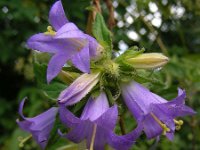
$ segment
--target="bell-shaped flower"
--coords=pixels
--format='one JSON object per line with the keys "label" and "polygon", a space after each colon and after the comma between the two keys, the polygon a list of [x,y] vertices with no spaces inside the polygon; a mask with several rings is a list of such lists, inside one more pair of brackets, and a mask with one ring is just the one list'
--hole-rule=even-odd
{"label": "bell-shaped flower", "polygon": [[80,143],[81,141],[86,140],[86,145],[88,149],[93,150],[103,150],[105,146],[105,144],[109,144],[112,147],[117,150],[128,150],[132,144],[133,144],[135,139],[140,135],[141,129],[137,128],[130,133],[126,135],[121,136],[114,134],[113,130],[117,121],[118,115],[117,105],[110,107],[109,106],[107,98],[104,92],[102,92],[96,99],[90,98],[85,106],[85,107],[80,118],[77,117],[68,110],[67,110],[64,105],[59,108],[59,112],[60,118],[62,123],[71,129],[68,133],[64,134],[60,133],[62,136],[76,143]]}
{"label": "bell-shaped flower", "polygon": [[166,135],[169,140],[173,140],[175,129],[179,130],[184,121],[181,120],[177,120],[174,118],[189,115],[193,115],[196,113],[191,108],[185,105],[185,99],[186,95],[184,90],[179,89],[178,92],[178,96],[174,99],[170,101],[168,101],[157,95],[153,93],[146,88],[139,84],[139,83],[133,81],[125,85],[124,83],[122,86],[122,95],[127,106],[131,112],[132,114],[136,119],[138,124],[139,124],[143,127],[143,131],[144,131],[148,139],[150,139],[158,136],[162,134]]}
{"label": "bell-shaped flower", "polygon": [[[82,31],[78,29],[76,25],[68,21],[68,20],[65,15],[61,1],[57,1],[52,7],[49,14],[49,21],[53,27],[49,26],[48,25],[47,32],[43,33],[36,34],[29,38],[27,44],[29,48],[40,51],[41,52],[47,52],[52,54],[53,55],[48,65],[47,72],[47,81],[49,82],[55,77],[56,77],[61,70],[64,65],[67,61],[71,60],[72,62],[75,66],[76,67],[83,72],[89,73],[90,71],[90,57],[96,57],[97,53],[98,53],[98,49],[102,49],[94,38],[88,35],[83,33]],[[55,31],[53,29],[54,27]]]}
{"label": "bell-shaped flower", "polygon": [[46,146],[50,135],[50,133],[53,127],[58,109],[57,107],[53,107],[44,112],[40,114],[35,117],[31,118],[24,117],[23,112],[22,113],[25,100],[24,98],[20,104],[19,111],[19,113],[23,120],[21,122],[18,118],[17,121],[17,122],[20,128],[26,131],[31,133],[35,141],[40,145],[42,149],[45,149]]}
{"label": "bell-shaped flower", "polygon": [[58,98],[59,103],[61,104],[65,104],[65,106],[70,105],[72,105],[78,102],[87,95],[98,82],[99,81],[100,73],[95,73],[87,74],[85,73],[79,77],[68,87],[63,91],[60,94]]}

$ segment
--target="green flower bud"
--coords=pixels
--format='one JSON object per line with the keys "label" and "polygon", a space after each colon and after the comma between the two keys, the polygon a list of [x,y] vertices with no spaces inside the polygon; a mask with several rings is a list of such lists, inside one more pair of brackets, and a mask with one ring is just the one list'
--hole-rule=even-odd
{"label": "green flower bud", "polygon": [[137,57],[130,58],[129,57],[126,61],[130,64],[135,68],[146,69],[153,69],[164,66],[169,60],[169,58],[160,53],[144,53],[146,54],[142,54],[135,56]]}

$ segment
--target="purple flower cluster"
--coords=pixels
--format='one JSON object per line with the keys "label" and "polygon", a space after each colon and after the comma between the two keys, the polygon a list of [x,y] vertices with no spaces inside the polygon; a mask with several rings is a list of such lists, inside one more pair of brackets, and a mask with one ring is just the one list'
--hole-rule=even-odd
{"label": "purple flower cluster", "polygon": [[96,97],[90,96],[90,97],[85,106],[80,117],[76,116],[66,107],[75,104],[84,98],[98,83],[102,72],[90,72],[90,59],[98,55],[99,44],[95,39],[79,30],[76,25],[68,21],[66,17],[62,6],[61,1],[57,1],[50,10],[49,21],[52,25],[47,28],[47,32],[34,35],[28,40],[28,47],[32,49],[50,53],[52,57],[48,65],[47,74],[47,81],[49,82],[58,75],[64,65],[67,61],[71,61],[74,66],[83,72],[70,86],[60,93],[58,100],[59,107],[53,107],[38,116],[31,118],[24,117],[22,112],[25,100],[25,98],[20,105],[19,112],[23,121],[17,120],[17,122],[22,129],[31,133],[36,142],[44,149],[48,142],[51,131],[55,122],[56,115],[59,114],[60,121],[68,128],[70,128],[70,132],[62,133],[59,129],[58,133],[62,136],[76,143],[86,140],[86,145],[88,149],[103,150],[106,144],[117,150],[128,150],[142,133],[144,131],[148,139],[155,138],[162,134],[166,135],[171,141],[174,135],[175,129],[179,129],[183,122],[174,118],[189,115],[196,114],[192,109],[185,105],[185,99],[186,95],[184,90],[178,89],[178,95],[175,99],[168,101],[153,93],[143,86],[133,80],[126,83],[120,83],[123,99],[129,110],[137,121],[137,127],[129,133],[125,135],[117,135],[113,132],[118,119],[118,112],[117,105],[110,106],[106,93],[102,90],[100,90],[100,94]]}

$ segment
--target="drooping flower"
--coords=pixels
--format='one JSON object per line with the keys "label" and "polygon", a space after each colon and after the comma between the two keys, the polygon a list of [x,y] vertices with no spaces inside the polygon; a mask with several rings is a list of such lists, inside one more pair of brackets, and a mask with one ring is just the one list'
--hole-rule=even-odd
{"label": "drooping flower", "polygon": [[[47,52],[53,54],[53,55],[48,65],[47,74],[47,81],[50,82],[61,70],[64,64],[69,60],[73,61],[72,62],[75,66],[76,67],[83,72],[89,73],[90,71],[90,57],[96,57],[98,54],[98,50],[96,49],[100,49],[100,47],[96,40],[92,37],[88,35],[83,33],[82,31],[78,29],[76,25],[68,21],[68,20],[65,15],[61,1],[57,1],[52,7],[49,14],[49,21],[53,27],[49,26],[48,25],[47,31],[48,32],[36,34],[29,38],[27,44],[29,48],[43,52]],[[55,31],[53,29],[54,27]]]}
{"label": "drooping flower", "polygon": [[60,104],[65,104],[65,106],[68,105],[72,105],[78,102],[88,94],[91,90],[97,83],[99,81],[99,77],[100,73],[95,73],[87,74],[85,73],[76,79],[70,86],[60,93],[59,97],[58,98]]}
{"label": "drooping flower", "polygon": [[25,130],[26,131],[31,133],[36,142],[40,145],[42,149],[45,149],[46,146],[50,135],[51,130],[53,127],[55,120],[56,115],[58,111],[58,109],[57,107],[53,107],[49,109],[41,114],[37,115],[36,117],[30,118],[24,117],[23,112],[22,113],[25,100],[24,98],[20,104],[19,111],[20,116],[22,117],[23,121],[21,121],[18,119],[17,118],[17,122],[21,129]]}
{"label": "drooping flower", "polygon": [[65,108],[66,107],[61,105],[59,109],[59,113],[61,121],[64,124],[71,129],[67,134],[63,134],[60,132],[61,135],[72,141],[76,143],[78,143],[86,139],[86,145],[88,149],[100,150],[104,150],[105,144],[109,144],[112,147],[117,150],[128,150],[129,147],[133,144],[135,139],[140,135],[141,129],[142,128],[137,128],[127,135],[119,136],[113,133],[114,128],[118,117],[118,113],[117,106],[115,105],[111,107],[109,107],[108,101],[106,96],[104,92],[102,92],[96,99],[90,98],[85,106],[85,107],[80,118],[77,117],[73,115],[70,111]]}
{"label": "drooping flower", "polygon": [[139,83],[133,81],[125,85],[124,83],[122,86],[122,95],[127,106],[131,112],[132,114],[136,119],[138,123],[138,124],[142,125],[144,131],[148,139],[150,139],[158,136],[162,134],[166,135],[169,140],[173,140],[175,129],[180,129],[181,125],[183,124],[183,120],[177,120],[174,118],[187,115],[191,115],[195,114],[194,110],[193,110],[189,107],[185,105],[185,99],[186,95],[184,90],[179,89],[178,92],[178,96],[174,99],[170,101],[168,101],[157,95],[151,92],[146,88],[139,84]]}

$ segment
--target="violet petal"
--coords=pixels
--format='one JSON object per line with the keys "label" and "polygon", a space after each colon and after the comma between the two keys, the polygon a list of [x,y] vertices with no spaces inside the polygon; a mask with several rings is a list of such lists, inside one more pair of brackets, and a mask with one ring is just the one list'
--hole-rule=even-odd
{"label": "violet petal", "polygon": [[68,20],[65,15],[65,13],[61,2],[60,0],[56,2],[55,2],[51,9],[49,13],[49,21],[53,27],[57,30],[62,27],[62,26],[68,22]]}

